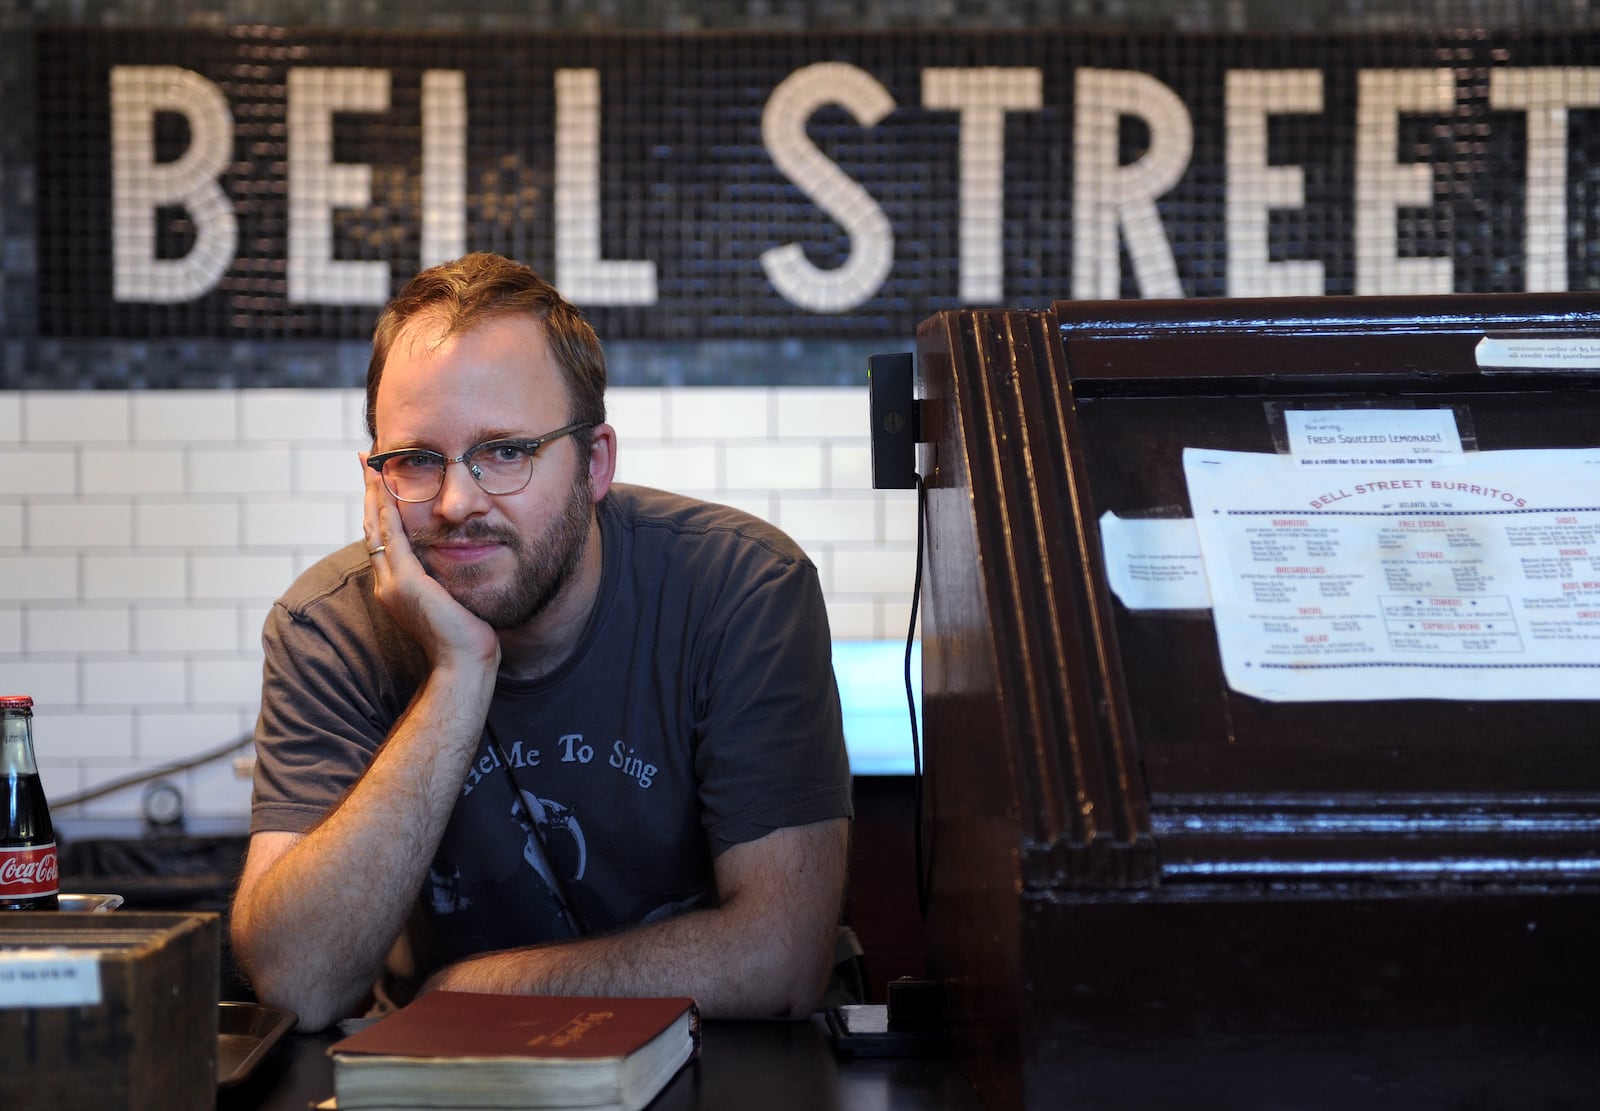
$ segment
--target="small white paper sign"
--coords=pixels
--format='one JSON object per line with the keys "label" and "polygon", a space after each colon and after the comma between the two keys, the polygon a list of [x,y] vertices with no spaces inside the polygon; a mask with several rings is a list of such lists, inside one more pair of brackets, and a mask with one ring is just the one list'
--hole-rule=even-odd
{"label": "small white paper sign", "polygon": [[1474,352],[1478,367],[1582,370],[1600,368],[1600,337],[1578,338],[1549,338],[1531,339],[1486,337],[1479,340]]}
{"label": "small white paper sign", "polygon": [[1461,462],[1463,451],[1453,411],[1446,409],[1381,410],[1377,409],[1340,409],[1336,410],[1285,410],[1284,416],[1291,454],[1298,465],[1321,467],[1418,467]]}
{"label": "small white paper sign", "polygon": [[1110,586],[1118,598],[1131,610],[1172,609],[1208,609],[1211,603],[1202,563],[1198,536],[1192,518],[1122,519],[1107,511],[1100,519],[1102,546]]}
{"label": "small white paper sign", "polygon": [[99,961],[96,953],[52,948],[0,951],[0,1008],[52,1007],[98,1005],[102,999]]}

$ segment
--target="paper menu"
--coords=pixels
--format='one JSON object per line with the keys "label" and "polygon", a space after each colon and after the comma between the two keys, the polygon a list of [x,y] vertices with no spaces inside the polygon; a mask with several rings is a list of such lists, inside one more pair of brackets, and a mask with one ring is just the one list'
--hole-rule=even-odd
{"label": "paper menu", "polygon": [[1392,467],[1307,470],[1290,456],[1186,449],[1184,467],[1226,679],[1239,692],[1274,701],[1409,699],[1600,699],[1600,449],[1470,452],[1449,468],[1419,472]]}

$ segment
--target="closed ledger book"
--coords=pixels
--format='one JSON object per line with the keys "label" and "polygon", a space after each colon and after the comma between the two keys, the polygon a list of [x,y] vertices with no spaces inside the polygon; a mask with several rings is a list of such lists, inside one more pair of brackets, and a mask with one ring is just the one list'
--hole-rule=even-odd
{"label": "closed ledger book", "polygon": [[648,1103],[699,1049],[699,1015],[694,1001],[687,998],[605,998],[499,995],[438,991],[425,996],[331,1046],[336,1103],[340,1111],[374,1111],[381,1108],[572,1108],[635,1111]]}

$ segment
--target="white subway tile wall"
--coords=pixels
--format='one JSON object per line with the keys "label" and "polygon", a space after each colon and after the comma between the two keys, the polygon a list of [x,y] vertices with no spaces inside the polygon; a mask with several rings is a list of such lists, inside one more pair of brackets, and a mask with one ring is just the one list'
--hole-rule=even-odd
{"label": "white subway tile wall", "polygon": [[0,608],[0,656],[20,654],[22,642],[22,616],[19,610],[14,608]]}
{"label": "white subway tile wall", "polygon": [[[260,626],[270,605],[300,569],[360,534],[359,452],[366,447],[360,390],[219,390],[215,391],[25,391],[0,394],[0,693],[30,693],[36,701],[35,738],[46,792],[57,800],[219,749],[252,729],[259,699]],[[790,531],[821,569],[836,642],[904,639],[915,557],[915,494],[871,489],[867,397],[864,388],[615,388],[608,396],[609,417],[619,434],[618,480],[672,489],[745,508]],[[192,819],[244,822],[250,785],[226,758],[175,775]],[[57,818],[95,820],[137,818],[141,792],[135,788],[59,811]]]}
{"label": "white subway tile wall", "polygon": [[19,437],[21,442],[29,444],[126,444],[132,440],[131,415],[131,393],[113,392],[42,391],[22,394],[22,414]]}
{"label": "white subway tile wall", "polygon": [[0,393],[0,444],[14,443],[20,438],[21,418],[21,395],[17,393]]}

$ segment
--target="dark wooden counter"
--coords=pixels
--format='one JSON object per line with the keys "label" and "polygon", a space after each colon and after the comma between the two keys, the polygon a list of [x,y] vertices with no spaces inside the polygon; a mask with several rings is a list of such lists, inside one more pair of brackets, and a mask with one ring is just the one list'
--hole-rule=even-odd
{"label": "dark wooden counter", "polygon": [[[685,1068],[650,1106],[653,1111],[743,1111],[757,1106],[767,1111],[817,1111],[861,1109],[892,1111],[977,1109],[982,1105],[954,1059],[853,1059],[835,1055],[820,1017],[804,1022],[706,1022],[700,1058]],[[332,1094],[331,1062],[325,1054],[336,1033],[289,1035],[241,1084],[218,1091],[218,1111],[302,1111]]]}

